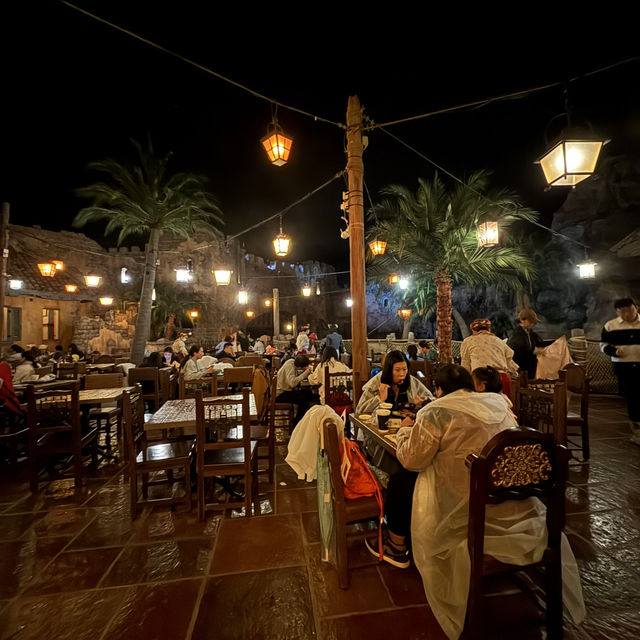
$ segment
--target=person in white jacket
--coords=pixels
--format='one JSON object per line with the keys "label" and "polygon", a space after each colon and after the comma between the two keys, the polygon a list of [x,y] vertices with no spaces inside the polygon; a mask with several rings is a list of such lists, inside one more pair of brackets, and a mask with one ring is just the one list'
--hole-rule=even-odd
{"label": "person in white jacket", "polygon": [[311,374],[308,379],[310,384],[314,386],[319,386],[318,392],[321,404],[325,404],[325,391],[324,387],[325,377],[325,371],[328,367],[330,373],[339,373],[352,374],[351,369],[339,360],[337,350],[332,347],[325,347],[322,352],[321,360],[319,364]]}
{"label": "person in white jacket", "polygon": [[[428,603],[445,634],[454,640],[462,633],[465,619],[470,576],[470,563],[467,546],[469,498],[469,474],[465,462],[468,453],[478,453],[495,434],[517,425],[504,399],[500,394],[474,392],[471,374],[459,365],[446,365],[438,370],[435,377],[437,399],[419,411],[414,427],[400,429],[397,435],[397,458],[404,468],[415,473],[415,487],[412,494],[393,492],[391,477],[387,504],[393,499],[404,504],[384,507],[389,528],[383,534],[385,560],[402,567],[408,566],[408,552],[404,537],[397,534],[410,524],[413,559],[421,575]],[[539,561],[546,546],[547,537],[544,505],[535,498],[488,506],[485,524],[485,553],[504,563],[522,565]],[[565,537],[563,541],[563,576],[566,584],[571,581],[570,597],[565,590],[565,601],[575,622],[580,622],[585,613],[575,560]],[[365,541],[370,552],[378,556],[377,538]]]}

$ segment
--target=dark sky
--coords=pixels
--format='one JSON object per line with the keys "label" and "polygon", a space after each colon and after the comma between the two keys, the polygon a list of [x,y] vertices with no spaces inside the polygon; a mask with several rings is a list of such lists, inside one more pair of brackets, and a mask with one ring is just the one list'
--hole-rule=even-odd
{"label": "dark sky", "polygon": [[[55,0],[22,4],[3,15],[2,160],[0,179],[0,199],[11,202],[11,221],[20,224],[39,224],[49,229],[67,228],[83,203],[72,192],[99,177],[85,170],[88,162],[106,157],[127,160],[133,156],[129,138],[145,139],[149,132],[158,151],[173,151],[172,167],[205,175],[226,216],[226,232],[232,234],[280,210],[345,167],[343,130],[280,108],[279,121],[295,140],[289,165],[271,167],[259,143],[270,120],[271,105],[85,16]],[[369,25],[357,21],[351,29],[346,28],[347,14],[279,16],[275,7],[263,7],[258,15],[246,4],[233,16],[221,14],[219,8],[204,10],[208,3],[76,2],[82,7],[272,97],[330,119],[344,122],[348,95],[358,93],[368,116],[380,122],[561,80],[629,57],[635,52],[622,46],[585,48],[551,43],[552,33],[532,36],[479,29],[462,38],[450,23],[415,24],[415,15],[383,16]],[[391,131],[460,177],[482,167],[494,171],[496,184],[517,189],[527,204],[540,210],[546,223],[566,197],[566,190],[544,192],[540,168],[532,163],[544,149],[544,129],[551,118],[563,110],[562,89],[553,89],[520,99],[392,127]],[[319,259],[343,268],[348,265],[348,245],[339,236],[342,183],[338,181],[288,214],[283,225],[294,241],[293,260]],[[639,113],[638,62],[572,84],[574,109],[590,119],[595,129],[613,136],[631,112]],[[434,168],[381,133],[373,131],[365,155],[365,179],[373,197],[384,184],[401,183],[414,187],[418,176],[431,177]],[[270,257],[276,221],[244,236],[248,250]],[[351,37],[356,44],[352,59],[345,43]],[[101,230],[97,227],[87,232],[100,241]]]}

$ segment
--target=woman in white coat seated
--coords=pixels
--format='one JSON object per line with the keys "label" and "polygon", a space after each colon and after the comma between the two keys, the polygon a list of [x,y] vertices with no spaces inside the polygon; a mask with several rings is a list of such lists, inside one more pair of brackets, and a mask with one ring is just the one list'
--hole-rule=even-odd
{"label": "woman in white coat seated", "polygon": [[[421,575],[428,603],[448,638],[459,638],[464,626],[470,577],[470,563],[467,545],[469,498],[469,474],[465,462],[468,453],[478,453],[495,434],[517,425],[504,398],[497,393],[475,393],[471,373],[461,366],[447,365],[438,370],[435,377],[437,399],[419,411],[412,427],[399,429],[397,436],[397,459],[406,469],[390,479],[385,505],[387,527],[383,532],[384,560],[398,567],[409,567],[409,557],[406,539],[410,529],[413,559]],[[488,507],[485,523],[485,553],[504,563],[520,565],[536,562],[541,558],[547,539],[545,509],[539,500],[531,498],[521,501],[511,501]],[[575,622],[579,623],[585,612],[576,564],[568,542],[563,539],[563,572],[565,602]],[[371,553],[378,556],[377,537],[365,543]]]}
{"label": "woman in white coat seated", "polygon": [[320,363],[310,375],[308,379],[309,383],[314,386],[319,386],[318,392],[321,404],[325,404],[325,391],[324,387],[325,379],[325,371],[328,367],[330,374],[339,373],[344,373],[350,376],[353,371],[338,359],[338,354],[336,349],[331,347],[325,347],[322,354]]}
{"label": "woman in white coat seated", "polygon": [[402,352],[397,349],[386,354],[382,371],[376,375],[364,385],[360,399],[356,408],[356,415],[363,414],[373,414],[380,404],[384,402],[393,404],[393,410],[401,409],[408,404],[418,405],[428,398],[433,398],[431,392],[415,377],[409,375],[407,360]]}

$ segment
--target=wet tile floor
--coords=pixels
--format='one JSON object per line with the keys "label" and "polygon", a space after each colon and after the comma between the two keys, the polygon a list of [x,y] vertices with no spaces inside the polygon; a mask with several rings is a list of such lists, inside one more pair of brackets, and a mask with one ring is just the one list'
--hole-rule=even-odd
{"label": "wet tile floor", "polygon": [[[81,489],[74,489],[71,480],[57,480],[41,486],[41,493],[32,495],[23,479],[0,478],[0,639],[145,639],[286,639],[436,639],[444,637],[426,602],[419,574],[413,567],[405,571],[374,563],[359,543],[351,547],[351,563],[362,566],[351,572],[351,589],[339,590],[335,570],[321,561],[315,486],[297,480],[285,462],[286,444],[277,446],[277,473],[274,487],[261,483],[262,517],[245,518],[235,511],[225,517],[211,515],[201,524],[196,514],[165,508],[148,508],[132,523],[129,513],[126,479],[121,466],[109,463],[94,472]],[[640,448],[628,443],[624,406],[617,397],[593,397],[591,412],[592,461],[571,464],[567,494],[567,532],[579,563],[589,618],[577,629],[567,622],[565,637],[572,639],[637,637],[640,629]],[[498,616],[509,619],[511,631],[486,631],[486,637],[542,638],[544,633],[537,627],[526,626],[520,615],[528,607],[516,598],[495,608]]]}

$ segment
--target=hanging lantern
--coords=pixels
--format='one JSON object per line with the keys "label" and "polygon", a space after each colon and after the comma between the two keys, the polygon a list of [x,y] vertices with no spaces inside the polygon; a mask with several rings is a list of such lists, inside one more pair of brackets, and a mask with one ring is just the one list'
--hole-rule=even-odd
{"label": "hanging lantern", "polygon": [[388,282],[391,284],[398,284],[400,280],[400,275],[396,273],[392,273],[389,275]]}
{"label": "hanging lantern", "polygon": [[264,299],[263,303],[265,307],[271,307],[272,305],[272,300],[271,298],[268,298]]}
{"label": "hanging lantern", "polygon": [[251,319],[255,316],[255,312],[252,310],[247,310],[245,313],[246,317],[250,319]]}
{"label": "hanging lantern", "polygon": [[192,272],[187,269],[176,269],[176,282],[191,282],[193,278]]}
{"label": "hanging lantern", "polygon": [[351,298],[347,298],[349,299],[346,299],[346,305],[349,309],[350,308],[353,306],[353,300]]}
{"label": "hanging lantern", "polygon": [[584,263],[577,265],[579,272],[579,277],[582,279],[590,279],[595,278],[595,268],[598,264],[587,260]]}
{"label": "hanging lantern", "polygon": [[38,263],[38,268],[40,272],[43,277],[54,277],[56,272],[55,264],[51,263]]}
{"label": "hanging lantern", "polygon": [[409,284],[409,280],[406,278],[400,278],[400,280],[398,282],[399,287],[403,290],[405,290],[408,288]]}
{"label": "hanging lantern", "polygon": [[54,264],[56,271],[63,271],[65,267],[65,263],[61,260],[52,260],[52,264]]}
{"label": "hanging lantern", "polygon": [[402,308],[397,311],[399,316],[405,320],[409,319],[412,314],[412,313],[411,309],[407,308]]}
{"label": "hanging lantern", "polygon": [[192,320],[197,319],[199,316],[199,311],[195,309],[193,309],[188,312],[189,316]]}
{"label": "hanging lantern", "polygon": [[17,290],[21,289],[23,285],[23,280],[12,279],[10,280],[9,281],[9,288],[13,290]]}
{"label": "hanging lantern", "polygon": [[238,292],[238,303],[241,304],[247,304],[248,302],[248,292],[244,290],[242,290]]}
{"label": "hanging lantern", "polygon": [[287,255],[289,253],[291,241],[289,236],[283,233],[282,226],[282,215],[280,215],[280,231],[278,235],[273,239],[273,243],[275,254],[282,257]]}
{"label": "hanging lantern", "polygon": [[493,247],[499,245],[499,226],[497,221],[486,221],[478,225],[477,230],[477,234],[478,246],[485,248]]}
{"label": "hanging lantern", "polygon": [[317,282],[316,285],[316,295],[320,295],[321,294],[319,282]]}
{"label": "hanging lantern", "polygon": [[113,297],[107,296],[103,296],[105,297],[100,297],[99,300],[100,304],[104,306],[111,306],[113,303]]}
{"label": "hanging lantern", "polygon": [[271,163],[276,166],[281,166],[287,163],[291,150],[293,139],[287,136],[278,123],[275,114],[273,119],[267,130],[267,134],[260,140],[268,156]]}
{"label": "hanging lantern", "polygon": [[558,143],[554,145],[540,158],[536,162],[540,164],[549,187],[564,186],[574,186],[594,173],[601,149],[608,140],[602,139],[593,140],[579,139],[570,139],[564,136]]}
{"label": "hanging lantern", "polygon": [[312,293],[311,287],[307,284],[305,284],[302,289],[302,295],[306,297],[312,296],[311,295],[311,291]]}
{"label": "hanging lantern", "polygon": [[376,239],[369,243],[369,247],[371,251],[374,256],[383,255],[386,250],[387,242],[376,238]]}
{"label": "hanging lantern", "polygon": [[221,286],[225,286],[230,284],[231,277],[232,271],[224,266],[220,266],[222,267],[217,267],[212,270],[217,285]]}
{"label": "hanging lantern", "polygon": [[102,279],[100,276],[92,275],[86,275],[88,276],[84,276],[84,279],[86,286],[94,288],[100,286]]}
{"label": "hanging lantern", "polygon": [[155,302],[157,298],[155,287],[152,291],[152,302]]}
{"label": "hanging lantern", "polygon": [[68,293],[76,293],[78,289],[78,286],[74,284],[66,284],[65,287],[65,291]]}
{"label": "hanging lantern", "polygon": [[285,325],[285,330],[288,332],[292,331],[293,327],[294,326],[290,323],[289,323]]}

